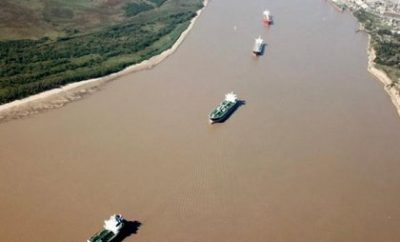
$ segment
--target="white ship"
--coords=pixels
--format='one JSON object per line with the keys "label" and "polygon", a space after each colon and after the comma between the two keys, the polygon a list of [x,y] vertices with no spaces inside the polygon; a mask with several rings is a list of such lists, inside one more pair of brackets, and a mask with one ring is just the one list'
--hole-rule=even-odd
{"label": "white ship", "polygon": [[254,43],[253,53],[257,55],[261,55],[263,51],[264,45],[264,40],[260,37],[259,37],[255,39],[255,45]]}
{"label": "white ship", "polygon": [[269,10],[265,10],[263,13],[263,22],[267,24],[272,24],[273,20],[272,19],[272,15],[271,15]]}

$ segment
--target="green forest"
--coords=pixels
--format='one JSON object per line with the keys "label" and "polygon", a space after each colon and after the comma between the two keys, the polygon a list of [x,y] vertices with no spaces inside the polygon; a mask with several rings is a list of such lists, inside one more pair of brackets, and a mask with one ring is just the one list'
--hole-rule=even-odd
{"label": "green forest", "polygon": [[387,73],[390,78],[394,81],[394,84],[398,83],[400,76],[400,34],[391,31],[391,27],[384,23],[376,16],[363,10],[358,10],[354,14],[363,25],[365,29],[371,36],[371,46],[375,49],[376,53],[376,57],[374,61],[377,65],[377,67],[381,69]]}
{"label": "green forest", "polygon": [[46,36],[35,38],[8,40],[0,41],[0,104],[8,102],[47,90],[82,80],[99,77],[119,71],[128,66],[142,61],[160,53],[166,49],[170,48],[189,24],[191,19],[196,16],[196,11],[202,7],[202,1],[196,0],[148,0],[146,1],[119,1],[120,14],[123,16],[121,21],[103,27],[95,26],[86,31],[79,30],[66,32],[56,37]]}

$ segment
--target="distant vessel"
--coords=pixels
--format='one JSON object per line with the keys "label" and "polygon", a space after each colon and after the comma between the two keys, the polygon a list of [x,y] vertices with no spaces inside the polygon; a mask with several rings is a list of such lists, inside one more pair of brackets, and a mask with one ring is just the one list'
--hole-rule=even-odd
{"label": "distant vessel", "polygon": [[124,221],[123,217],[119,214],[115,214],[117,215],[112,215],[109,219],[104,221],[104,225],[102,230],[95,234],[89,239],[88,238],[87,242],[111,242],[119,233],[121,229],[124,225]]}
{"label": "distant vessel", "polygon": [[264,41],[261,37],[257,37],[259,38],[255,39],[255,45],[254,43],[253,53],[257,55],[261,55],[263,51],[264,45]]}
{"label": "distant vessel", "polygon": [[237,95],[232,92],[225,95],[225,99],[209,114],[209,117],[210,123],[221,122],[227,119],[230,114],[234,111],[238,103]]}
{"label": "distant vessel", "polygon": [[269,10],[265,10],[263,13],[263,22],[267,24],[272,24],[273,20],[272,19],[272,15],[271,15]]}

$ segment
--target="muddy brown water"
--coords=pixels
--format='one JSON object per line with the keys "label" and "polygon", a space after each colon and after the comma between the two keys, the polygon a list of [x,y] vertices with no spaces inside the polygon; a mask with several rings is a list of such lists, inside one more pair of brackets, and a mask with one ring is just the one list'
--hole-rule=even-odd
{"label": "muddy brown water", "polygon": [[[367,72],[367,35],[354,33],[359,24],[348,14],[340,14],[323,0],[252,0],[213,0],[177,52],[154,69],[125,76],[107,85],[102,91],[62,108],[0,125],[0,241],[27,241],[84,241],[102,227],[102,220],[117,211],[130,220],[139,220],[143,224],[135,234],[124,241],[190,242],[217,241],[237,242],[241,241],[306,242],[338,241],[345,242],[400,241],[400,149],[400,120],[381,84]],[[234,91],[246,102],[224,124],[208,125],[208,112],[230,91]],[[250,54],[255,39],[259,34],[267,41],[266,53],[257,59]],[[262,27],[261,13],[267,6],[275,17],[275,24],[269,28]]]}

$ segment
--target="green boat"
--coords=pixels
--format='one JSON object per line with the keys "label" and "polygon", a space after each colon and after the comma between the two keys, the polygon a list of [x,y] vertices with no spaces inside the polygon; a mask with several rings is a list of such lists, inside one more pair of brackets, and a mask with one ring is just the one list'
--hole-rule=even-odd
{"label": "green boat", "polygon": [[117,236],[124,225],[124,221],[123,217],[119,214],[115,215],[111,215],[110,219],[104,221],[104,225],[102,230],[95,234],[89,239],[88,238],[87,242],[112,242]]}
{"label": "green boat", "polygon": [[237,107],[238,101],[236,94],[232,92],[225,95],[225,99],[209,114],[209,117],[210,123],[222,122],[226,120],[229,116],[235,109]]}

